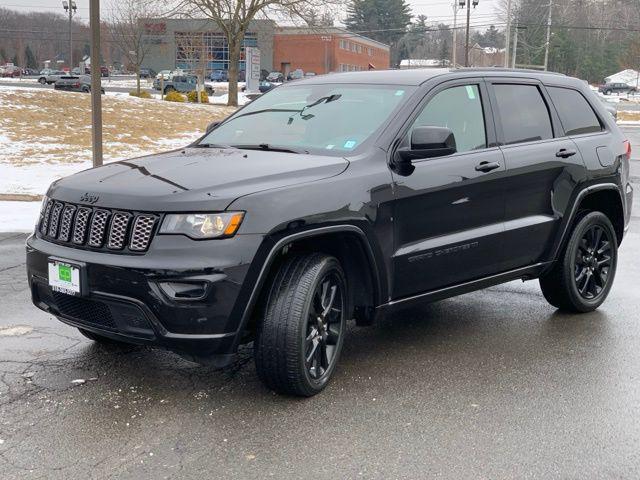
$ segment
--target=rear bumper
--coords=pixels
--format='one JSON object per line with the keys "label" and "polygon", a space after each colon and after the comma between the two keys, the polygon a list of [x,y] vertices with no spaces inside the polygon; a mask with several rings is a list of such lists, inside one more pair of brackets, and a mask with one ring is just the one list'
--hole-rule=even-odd
{"label": "rear bumper", "polygon": [[[54,315],[65,323],[117,340],[138,344],[155,345],[175,351],[188,357],[209,358],[213,363],[224,364],[231,359],[242,339],[242,320],[245,309],[247,293],[251,291],[254,283],[246,280],[255,255],[264,237],[258,235],[239,235],[230,240],[196,242],[180,236],[156,237],[149,251],[144,255],[125,255],[81,250],[55,244],[33,236],[27,240],[27,271],[33,302],[37,307]],[[48,284],[48,262],[51,256],[81,266],[85,285],[82,297],[76,297],[53,291]],[[175,286],[194,285],[196,294],[186,298],[176,294]]]}

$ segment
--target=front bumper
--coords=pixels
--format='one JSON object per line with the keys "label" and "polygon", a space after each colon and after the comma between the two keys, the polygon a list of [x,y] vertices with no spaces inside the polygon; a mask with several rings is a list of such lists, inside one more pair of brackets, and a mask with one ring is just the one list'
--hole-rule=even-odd
{"label": "front bumper", "polygon": [[[194,241],[182,236],[156,236],[148,252],[143,255],[130,255],[81,250],[49,242],[32,235],[27,241],[27,271],[34,305],[58,317],[63,322],[118,340],[132,343],[157,345],[175,351],[189,357],[216,357],[213,363],[224,364],[230,359],[242,339],[244,307],[254,285],[252,265],[263,239],[262,235],[239,235],[225,240]],[[48,284],[48,262],[51,256],[81,266],[85,285],[83,296],[77,297],[52,291]],[[183,285],[191,285],[195,288],[185,297],[178,293]]]}

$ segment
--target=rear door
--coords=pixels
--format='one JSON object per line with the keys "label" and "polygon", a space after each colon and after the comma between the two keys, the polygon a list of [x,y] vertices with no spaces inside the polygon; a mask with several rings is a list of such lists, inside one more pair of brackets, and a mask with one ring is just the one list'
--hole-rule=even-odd
{"label": "rear door", "polygon": [[465,79],[439,85],[428,93],[400,134],[400,147],[408,145],[412,129],[418,126],[434,126],[447,127],[454,132],[458,152],[448,156],[413,161],[414,171],[406,177],[394,173],[394,241],[392,298],[401,298],[483,277],[499,271],[503,256],[504,180],[505,167],[501,151],[495,144],[495,133],[487,91],[482,79]]}
{"label": "rear door", "polygon": [[559,227],[564,207],[578,180],[584,176],[584,165],[580,153],[572,140],[564,136],[558,117],[542,84],[537,80],[507,79],[493,79],[489,80],[496,121],[497,134],[506,163],[505,254],[504,270],[509,270],[545,261]]}

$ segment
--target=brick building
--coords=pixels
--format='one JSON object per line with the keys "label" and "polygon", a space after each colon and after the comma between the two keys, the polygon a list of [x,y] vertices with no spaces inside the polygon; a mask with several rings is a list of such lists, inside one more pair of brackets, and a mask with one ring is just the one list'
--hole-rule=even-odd
{"label": "brick building", "polygon": [[317,74],[323,74],[333,72],[378,69],[387,69],[390,65],[390,51],[389,46],[366,37],[335,27],[277,27],[274,33],[273,40],[273,68],[286,74],[296,69],[301,69],[305,72],[313,72]]}

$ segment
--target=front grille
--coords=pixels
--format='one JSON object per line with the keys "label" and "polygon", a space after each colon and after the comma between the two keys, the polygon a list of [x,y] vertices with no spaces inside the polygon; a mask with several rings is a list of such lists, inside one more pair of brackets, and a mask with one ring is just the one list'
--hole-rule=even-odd
{"label": "front grille", "polygon": [[102,208],[81,206],[49,200],[44,209],[39,228],[40,233],[47,239],[57,243],[70,244],[77,247],[98,250],[123,251],[133,253],[144,253],[148,248],[159,221],[159,217],[153,214],[117,211]]}

